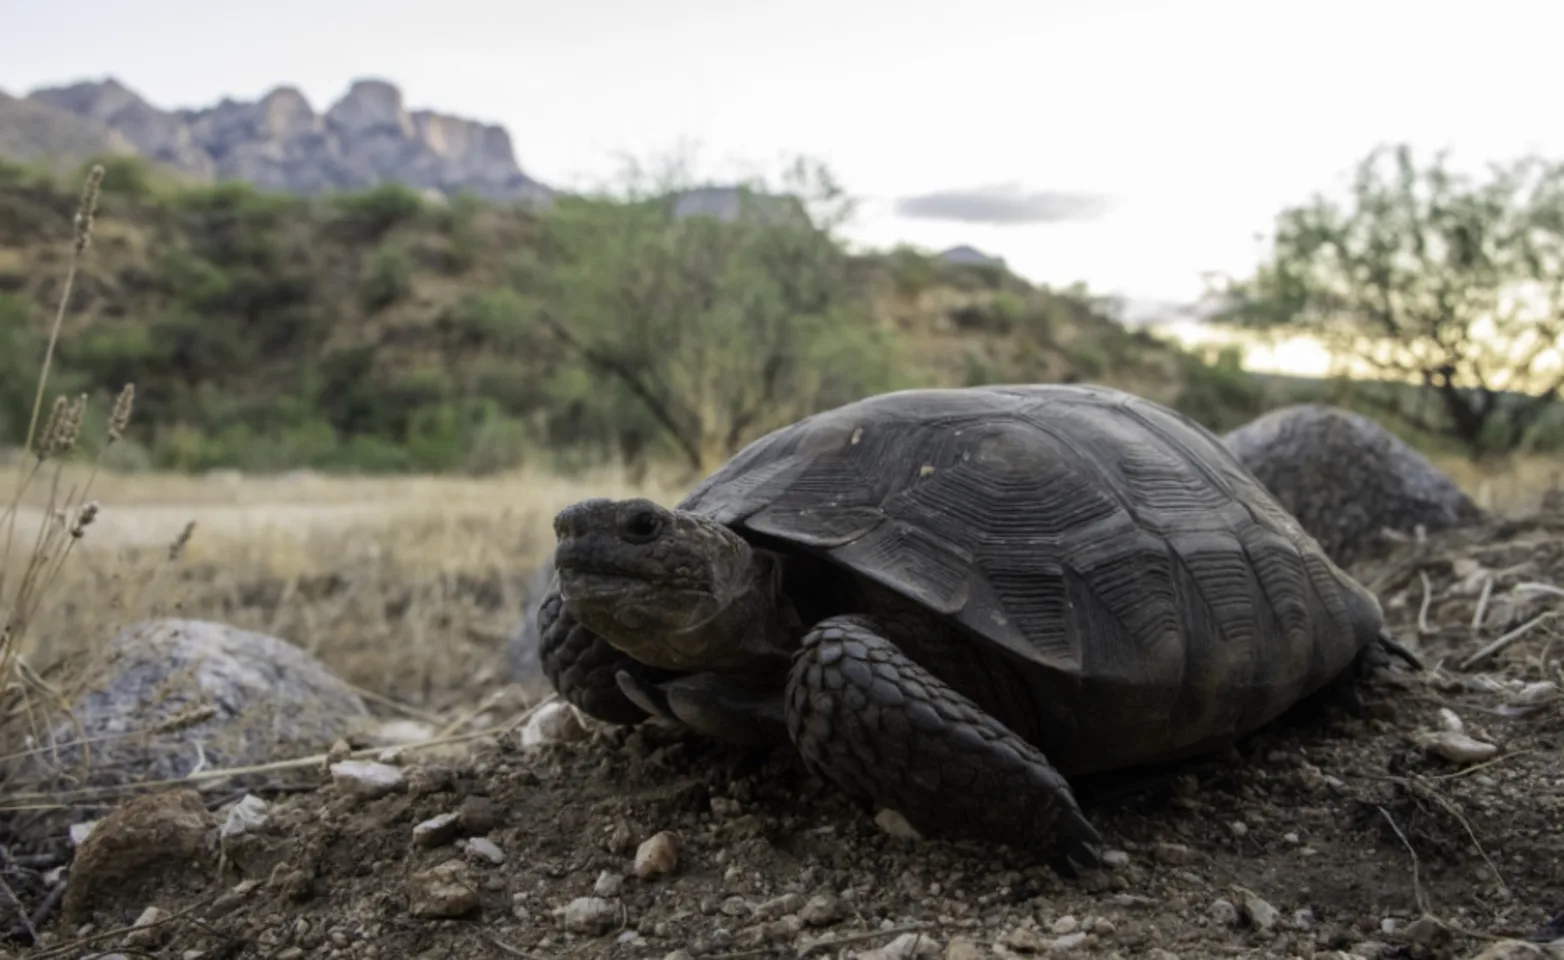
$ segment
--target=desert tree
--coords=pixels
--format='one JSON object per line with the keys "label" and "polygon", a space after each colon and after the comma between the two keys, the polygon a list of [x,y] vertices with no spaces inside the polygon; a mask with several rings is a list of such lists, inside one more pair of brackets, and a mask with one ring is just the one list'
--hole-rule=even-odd
{"label": "desert tree", "polygon": [[[1484,178],[1453,171],[1444,152],[1419,165],[1408,146],[1376,148],[1359,163],[1344,199],[1323,195],[1279,213],[1266,255],[1252,276],[1225,282],[1221,319],[1254,330],[1314,336],[1332,353],[1338,367],[1389,383],[1412,384],[1423,402],[1384,401],[1387,410],[1414,428],[1454,438],[1472,457],[1505,452],[1519,445],[1557,399],[1564,384],[1564,166],[1533,156],[1490,166]],[[1381,396],[1406,397],[1406,390],[1390,390]]]}
{"label": "desert tree", "polygon": [[622,419],[643,423],[695,471],[706,471],[759,434],[808,413],[886,387],[894,368],[889,349],[850,284],[846,251],[837,233],[852,207],[825,167],[804,160],[791,163],[775,184],[761,176],[722,186],[696,180],[686,162],[675,160],[653,171],[632,166],[615,193],[561,199],[539,219],[537,242],[518,264],[513,284],[527,297],[538,325],[586,372],[605,401],[636,408]]}

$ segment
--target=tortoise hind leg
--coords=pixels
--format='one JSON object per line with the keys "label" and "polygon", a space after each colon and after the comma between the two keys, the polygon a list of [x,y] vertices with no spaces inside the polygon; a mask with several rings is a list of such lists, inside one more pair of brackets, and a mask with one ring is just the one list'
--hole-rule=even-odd
{"label": "tortoise hind leg", "polygon": [[917,828],[1050,849],[1056,868],[1097,866],[1101,837],[1081,813],[1071,788],[1038,749],[911,659],[883,634],[874,617],[849,615],[827,618],[805,635],[788,678],[786,701],[788,731],[808,767],[847,790],[902,813]]}

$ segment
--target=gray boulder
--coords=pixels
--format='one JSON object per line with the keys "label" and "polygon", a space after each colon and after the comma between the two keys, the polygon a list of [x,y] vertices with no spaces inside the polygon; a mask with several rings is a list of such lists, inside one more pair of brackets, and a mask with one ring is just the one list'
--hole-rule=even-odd
{"label": "gray boulder", "polygon": [[1480,520],[1484,514],[1447,475],[1415,449],[1371,419],[1340,408],[1310,403],[1276,409],[1227,434],[1223,439],[1239,459],[1321,545],[1338,564],[1347,565],[1373,552],[1387,530],[1409,534],[1419,526],[1430,532]]}
{"label": "gray boulder", "polygon": [[[373,721],[361,698],[323,663],[286,640],[211,621],[164,619],[134,623],[114,636],[79,694],[71,698],[71,717],[55,718],[50,727],[52,744],[42,743],[36,772],[80,785],[108,786],[185,777],[199,770],[248,767],[325,751],[337,740],[365,731]],[[225,790],[256,781],[243,776],[220,783]],[[258,778],[265,783],[291,779],[289,774],[273,772]],[[318,779],[319,770],[309,769],[291,773]],[[91,756],[83,757],[83,739]]]}
{"label": "gray boulder", "polygon": [[538,611],[554,577],[555,571],[551,552],[541,563],[527,582],[523,619],[509,640],[506,650],[506,660],[512,682],[529,687],[546,685],[539,656],[539,638],[537,625]]}

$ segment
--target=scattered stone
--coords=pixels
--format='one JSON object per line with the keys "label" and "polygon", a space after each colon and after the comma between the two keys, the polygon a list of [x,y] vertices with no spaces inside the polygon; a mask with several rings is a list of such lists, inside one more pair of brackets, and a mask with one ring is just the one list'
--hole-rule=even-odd
{"label": "scattered stone", "polygon": [[524,723],[518,736],[522,749],[533,749],[547,744],[577,740],[586,736],[587,731],[575,709],[567,703],[555,700],[542,705]]}
{"label": "scattered stone", "polygon": [[860,960],[933,960],[940,956],[940,944],[933,936],[919,932],[908,932],[900,935],[885,945],[859,953]]}
{"label": "scattered stone", "polygon": [[73,846],[80,847],[90,835],[99,822],[96,820],[72,823],[69,829],[69,837]]}
{"label": "scattered stone", "polygon": [[1056,920],[1050,927],[1051,932],[1058,935],[1070,934],[1078,930],[1080,925],[1078,920],[1072,915],[1065,915]]}
{"label": "scattered stone", "polygon": [[392,748],[427,742],[436,738],[438,731],[436,727],[429,723],[408,718],[396,718],[380,722],[366,732],[365,736],[371,743]]}
{"label": "scattered stone", "polygon": [[466,915],[479,907],[479,895],[466,864],[459,860],[448,860],[430,869],[414,873],[408,879],[409,912],[416,918],[451,918]]}
{"label": "scattered stone", "polygon": [[875,817],[876,824],[888,835],[902,839],[911,840],[921,840],[922,836],[900,812],[886,808],[880,810]]}
{"label": "scattered stone", "polygon": [[799,893],[790,893],[762,902],[756,909],[756,915],[768,919],[773,919],[791,914],[797,914],[804,906],[806,901]]}
{"label": "scattered stone", "polygon": [[1047,949],[1052,952],[1061,952],[1075,949],[1085,944],[1089,935],[1084,932],[1076,932],[1055,938],[1047,942]]}
{"label": "scattered stone", "polygon": [[603,897],[578,897],[555,911],[555,915],[560,918],[567,931],[597,935],[607,932],[618,924],[620,911],[614,902]]}
{"label": "scattered stone", "polygon": [[148,906],[133,923],[131,931],[125,935],[123,942],[126,947],[137,948],[149,948],[158,944],[170,932],[158,926],[165,916],[165,912],[156,906]]}
{"label": "scattered stone", "polygon": [[1540,960],[1549,956],[1549,949],[1540,945],[1517,940],[1502,940],[1491,943],[1471,960]]}
{"label": "scattered stone", "polygon": [[624,876],[604,869],[599,875],[594,884],[594,893],[602,897],[617,897],[623,888]]}
{"label": "scattered stone", "polygon": [[363,799],[372,799],[389,794],[405,784],[405,775],[402,768],[374,761],[345,760],[334,764],[330,768],[333,785],[342,794]]}
{"label": "scattered stone", "polygon": [[225,840],[258,831],[265,826],[268,818],[268,804],[261,798],[247,793],[245,796],[228,808],[224,822],[220,830],[220,837]]}
{"label": "scattered stone", "polygon": [[1033,927],[1017,927],[1008,931],[999,938],[999,944],[1021,952],[1034,953],[1040,953],[1049,949],[1049,942]]}
{"label": "scattered stone", "polygon": [[814,927],[830,926],[846,918],[847,908],[840,898],[832,894],[820,894],[812,897],[806,902],[799,912],[800,917],[807,926]]}
{"label": "scattered stone", "polygon": [[472,857],[496,866],[503,864],[506,860],[506,856],[500,847],[489,839],[482,837],[475,837],[466,841],[465,852]]}
{"label": "scattered stone", "polygon": [[944,956],[944,960],[985,960],[986,954],[975,942],[967,938],[958,936],[952,939],[947,946]]}
{"label": "scattered stone", "polygon": [[1413,735],[1414,742],[1429,754],[1460,764],[1468,764],[1486,761],[1498,755],[1500,749],[1496,745],[1475,739],[1463,733],[1444,730],[1436,732],[1421,732]]}
{"label": "scattered stone", "polygon": [[424,796],[450,790],[454,783],[454,773],[447,765],[440,763],[424,763],[408,769],[406,773],[408,793],[414,796]]}
{"label": "scattered stone", "polygon": [[99,901],[132,894],[145,900],[155,892],[157,877],[208,876],[214,865],[213,849],[217,824],[194,789],[183,788],[135,797],[104,816],[77,849],[62,907],[62,920],[69,926],[83,922]]}
{"label": "scattered stone", "polygon": [[422,848],[434,848],[451,842],[457,834],[457,815],[453,813],[443,813],[415,825],[412,832],[414,843]]}
{"label": "scattered stone", "polygon": [[1236,927],[1240,922],[1240,917],[1237,907],[1231,902],[1225,899],[1216,899],[1208,909],[1208,913],[1212,920],[1218,924],[1224,926]]}
{"label": "scattered stone", "polygon": [[1164,863],[1172,865],[1189,865],[1199,862],[1200,858],[1198,853],[1186,845],[1172,842],[1158,842],[1153,848],[1153,853],[1156,859]]}
{"label": "scattered stone", "polygon": [[1437,952],[1445,950],[1453,938],[1450,930],[1442,923],[1430,916],[1423,916],[1409,923],[1401,932],[1402,937],[1407,941],[1422,948],[1424,952]]}
{"label": "scattered stone", "polygon": [[677,868],[679,844],[677,836],[670,831],[662,831],[645,840],[638,848],[635,856],[633,869],[636,875],[643,878],[651,876],[671,873]]}
{"label": "scattered stone", "polygon": [[1241,895],[1241,915],[1258,930],[1269,933],[1275,929],[1280,918],[1280,913],[1274,906],[1250,891],[1243,891]]}
{"label": "scattered stone", "polygon": [[465,797],[458,811],[458,826],[461,832],[469,837],[485,834],[494,829],[498,822],[494,803],[489,797],[476,795]]}
{"label": "scattered stone", "polygon": [[1119,869],[1128,865],[1130,861],[1130,856],[1126,851],[1120,850],[1107,850],[1102,854],[1101,859],[1104,864],[1110,868],[1115,869]]}

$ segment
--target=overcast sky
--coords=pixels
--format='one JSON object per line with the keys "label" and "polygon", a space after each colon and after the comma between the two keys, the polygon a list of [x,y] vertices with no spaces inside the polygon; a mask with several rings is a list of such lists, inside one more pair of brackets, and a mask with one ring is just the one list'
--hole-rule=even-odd
{"label": "overcast sky", "polygon": [[477,0],[277,0],[221,3],[214,0],[0,0],[0,88],[17,95],[39,86],[113,75],[161,107],[209,105],[224,95],[253,100],[280,83],[296,85],[322,111],[359,76],[383,77],[400,85],[409,104],[501,123],[510,129],[523,169],[552,186],[592,184],[613,173],[615,151],[653,157],[688,139],[717,173],[728,159],[763,162],[794,152],[825,159],[866,206],[852,235],[877,246],[902,240],[936,248],[967,242],[1005,257],[1027,277],[1060,285],[1083,279],[1095,290],[1151,299],[1186,300],[1199,294],[1203,270],[1244,270],[1277,209],[1333,182],[1378,142],[1406,139],[1474,163],[1536,149],[1564,155],[1556,45],[1564,30],[1564,2],[1491,0],[1480,4],[1402,0],[1178,0],[964,0],[956,3],[891,0],[481,2]]}

